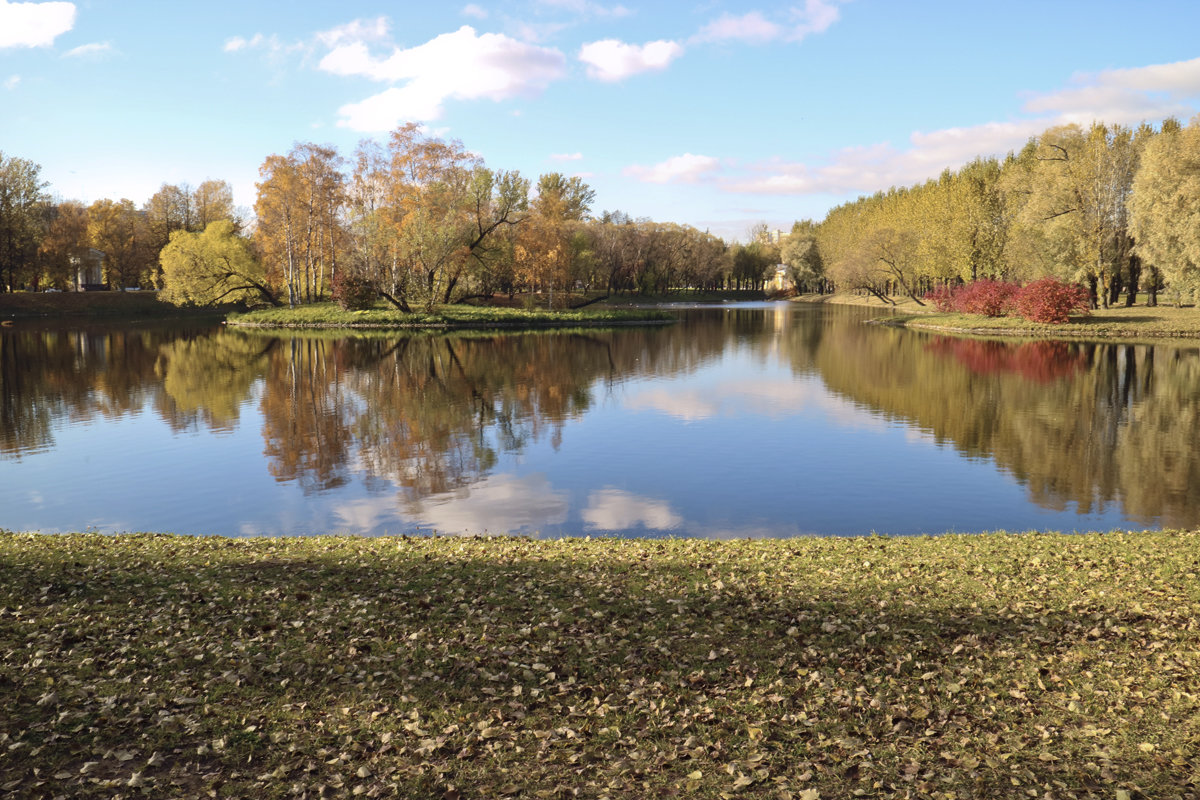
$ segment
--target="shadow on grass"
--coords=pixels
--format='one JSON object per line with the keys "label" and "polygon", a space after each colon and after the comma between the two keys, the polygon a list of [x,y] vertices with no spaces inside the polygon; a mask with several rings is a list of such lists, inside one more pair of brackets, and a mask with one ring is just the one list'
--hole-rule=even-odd
{"label": "shadow on grass", "polygon": [[[156,750],[175,780],[200,786],[212,774],[247,791],[246,760],[256,774],[308,762],[304,778],[334,787],[350,763],[382,782],[386,767],[417,796],[448,796],[448,786],[469,787],[463,797],[581,785],[671,788],[696,771],[712,777],[691,788],[700,796],[728,788],[727,764],[754,778],[744,793],[765,796],[781,787],[819,786],[824,797],[866,789],[877,795],[955,790],[962,796],[998,796],[1021,787],[1110,795],[1114,788],[1194,791],[1192,767],[1160,743],[1155,751],[1138,750],[1139,739],[1160,735],[1154,715],[1177,713],[1170,691],[1196,692],[1196,675],[1167,671],[1145,648],[1195,647],[1195,635],[1139,610],[1078,606],[1066,611],[983,591],[956,597],[921,584],[875,576],[850,584],[826,582],[782,551],[766,575],[647,545],[607,561],[590,545],[565,546],[548,559],[537,550],[457,553],[422,542],[381,540],[351,551],[257,560],[221,551],[195,564],[164,560],[123,562],[118,551],[68,560],[27,554],[20,564],[0,560],[0,686],[11,714],[0,725],[0,740],[11,752],[0,764],[0,785],[29,788],[37,766],[47,794],[106,795],[112,788],[81,781],[80,765],[99,759],[99,773],[124,782]],[[138,753],[128,768],[96,754],[107,746]],[[1114,739],[1095,731],[1127,727]]]}

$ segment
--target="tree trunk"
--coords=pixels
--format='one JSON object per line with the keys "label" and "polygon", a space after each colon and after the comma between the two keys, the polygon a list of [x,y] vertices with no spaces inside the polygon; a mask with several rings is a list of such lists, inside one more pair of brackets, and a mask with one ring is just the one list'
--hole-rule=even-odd
{"label": "tree trunk", "polygon": [[1136,302],[1136,298],[1139,288],[1139,282],[1141,271],[1141,262],[1137,255],[1131,254],[1129,260],[1129,282],[1126,291],[1127,291],[1125,306],[1130,307],[1134,306]]}

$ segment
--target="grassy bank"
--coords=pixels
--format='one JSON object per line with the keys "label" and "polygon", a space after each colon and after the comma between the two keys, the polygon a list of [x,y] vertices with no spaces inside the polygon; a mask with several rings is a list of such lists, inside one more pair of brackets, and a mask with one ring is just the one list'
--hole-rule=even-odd
{"label": "grassy bank", "polygon": [[1042,324],[1015,317],[988,318],[983,316],[941,312],[899,315],[888,323],[921,329],[978,335],[1025,336],[1043,338],[1115,339],[1126,341],[1173,339],[1200,339],[1200,308],[1190,307],[1181,308],[1160,306],[1100,309],[1087,316],[1073,317],[1070,322],[1060,325]]}
{"label": "grassy bank", "polygon": [[1062,325],[1041,324],[1015,317],[990,318],[977,315],[938,312],[930,306],[919,306],[909,298],[898,298],[895,306],[887,305],[874,296],[843,293],[831,295],[802,295],[797,302],[841,304],[876,307],[897,312],[887,322],[894,325],[935,331],[987,336],[1020,336],[1042,338],[1116,339],[1124,340],[1200,339],[1200,308],[1165,306],[1099,309],[1088,316],[1073,317],[1069,323]]}
{"label": "grassy bank", "polygon": [[602,305],[613,307],[636,307],[648,305],[710,303],[755,302],[764,301],[768,297],[763,291],[747,290],[699,291],[681,290],[662,294],[638,293],[624,294],[620,293],[611,295],[603,300]]}
{"label": "grassy bank", "polygon": [[831,294],[802,294],[795,297],[792,301],[813,304],[850,305],[878,308],[900,312],[917,313],[924,311],[933,311],[932,307],[919,305],[913,300],[905,296],[895,296],[890,298],[891,302],[885,302],[877,296],[865,293],[845,292],[838,292]]}
{"label": "grassy bank", "polygon": [[0,535],[0,791],[20,797],[659,797],[1194,797],[1200,790],[1200,532],[1072,535],[1006,535],[717,542],[580,540],[335,538],[240,540],[159,536]]}
{"label": "grassy bank", "polygon": [[156,291],[136,292],[62,292],[44,293],[32,292],[0,293],[0,319],[14,320],[33,319],[93,319],[109,321],[155,319],[170,319],[182,317],[200,317],[219,318],[225,313],[223,309],[185,309],[158,301]]}
{"label": "grassy bank", "polygon": [[603,325],[670,321],[674,318],[666,312],[650,310],[624,310],[592,306],[571,310],[528,309],[457,305],[440,307],[431,312],[404,313],[391,308],[378,308],[362,311],[346,311],[333,303],[317,303],[293,308],[260,309],[245,313],[228,315],[228,323],[232,325],[278,327],[436,328],[507,327],[533,327]]}

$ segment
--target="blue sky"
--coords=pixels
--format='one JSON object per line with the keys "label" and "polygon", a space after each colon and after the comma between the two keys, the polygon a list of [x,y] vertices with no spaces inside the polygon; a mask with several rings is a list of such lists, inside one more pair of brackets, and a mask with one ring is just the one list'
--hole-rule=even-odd
{"label": "blue sky", "polygon": [[196,184],[210,177],[228,180],[240,205],[252,206],[258,165],[300,141],[334,144],[347,157],[361,138],[383,139],[398,124],[415,120],[441,136],[460,139],[494,168],[519,170],[528,177],[551,171],[582,175],[596,191],[595,211],[617,208],[635,216],[685,223],[736,239],[757,221],[784,228],[800,217],[819,219],[835,204],[875,190],[919,181],[980,155],[1001,155],[1047,127],[1065,122],[1157,122],[1170,114],[1185,120],[1200,110],[1200,5],[1195,0],[950,2],[878,0],[797,0],[781,3],[611,3],[606,0],[545,0],[433,4],[376,0],[184,3],[134,0],[0,2],[0,152],[39,162],[52,194],[84,200],[127,197],[141,205],[163,182]]}

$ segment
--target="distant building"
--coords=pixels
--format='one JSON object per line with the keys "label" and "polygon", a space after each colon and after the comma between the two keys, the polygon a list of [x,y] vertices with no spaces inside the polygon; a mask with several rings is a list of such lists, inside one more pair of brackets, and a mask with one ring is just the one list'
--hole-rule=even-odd
{"label": "distant building", "polygon": [[758,237],[761,244],[774,245],[781,245],[782,239],[789,235],[789,232],[777,229],[775,230],[763,230]]}
{"label": "distant building", "polygon": [[786,265],[782,264],[778,264],[775,268],[774,273],[767,281],[765,287],[767,291],[781,292],[791,288],[788,278]]}
{"label": "distant building", "polygon": [[70,258],[70,263],[75,269],[75,276],[71,290],[79,292],[105,290],[104,275],[104,263],[106,256],[104,252],[93,248],[89,248],[81,254]]}

